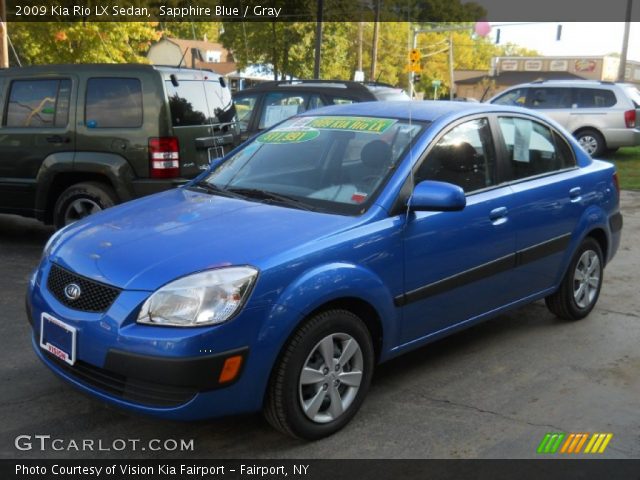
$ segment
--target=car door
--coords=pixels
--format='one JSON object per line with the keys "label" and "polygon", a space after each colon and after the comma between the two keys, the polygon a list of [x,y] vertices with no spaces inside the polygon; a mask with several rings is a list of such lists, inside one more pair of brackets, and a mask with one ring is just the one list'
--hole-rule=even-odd
{"label": "car door", "polygon": [[504,154],[504,174],[513,191],[510,212],[510,220],[516,231],[516,266],[510,291],[515,299],[523,298],[540,292],[553,286],[558,276],[565,251],[571,239],[571,234],[584,210],[583,191],[579,176],[575,173],[576,164],[572,149],[562,135],[543,122],[529,117],[516,115],[499,115],[496,120],[498,134]]}
{"label": "car door", "polygon": [[460,212],[415,212],[409,216],[404,232],[404,245],[405,293],[396,300],[403,309],[402,341],[406,343],[435,333],[502,306],[509,295],[507,291],[511,283],[509,271],[514,262],[515,233],[511,219],[511,188],[498,183],[496,155],[490,125],[486,116],[462,121],[443,133],[418,167],[415,174],[415,184],[423,180],[436,180],[457,184],[465,190],[467,206]]}
{"label": "car door", "polygon": [[239,126],[240,134],[240,140],[243,142],[249,138],[253,133],[254,128],[253,125],[255,121],[256,113],[259,109],[261,94],[259,93],[245,93],[241,92],[234,95],[234,98]]}
{"label": "car door", "polygon": [[[35,208],[36,178],[43,162],[52,155],[68,153],[68,162],[72,161],[76,141],[73,126],[75,122],[74,109],[69,107],[76,94],[77,86],[77,78],[67,75],[42,78],[18,78],[7,81],[0,139],[0,209],[20,213],[31,214]],[[62,158],[57,159],[62,162]]]}

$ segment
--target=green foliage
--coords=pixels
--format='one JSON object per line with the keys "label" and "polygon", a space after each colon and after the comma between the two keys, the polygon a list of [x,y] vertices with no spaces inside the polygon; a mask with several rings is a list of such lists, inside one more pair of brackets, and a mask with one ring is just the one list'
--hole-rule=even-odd
{"label": "green foliage", "polygon": [[[9,33],[21,61],[24,65],[62,63],[146,63],[146,53],[150,45],[159,38],[160,34],[156,29],[158,24],[154,22],[26,22],[9,24]],[[15,65],[15,59],[11,58],[11,62]]]}

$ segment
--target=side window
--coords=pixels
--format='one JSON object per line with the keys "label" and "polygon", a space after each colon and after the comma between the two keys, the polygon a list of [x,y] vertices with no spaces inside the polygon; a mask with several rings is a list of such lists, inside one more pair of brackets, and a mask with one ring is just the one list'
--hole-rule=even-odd
{"label": "side window", "polygon": [[418,183],[424,180],[436,180],[455,184],[461,186],[465,192],[470,192],[488,187],[495,184],[496,157],[489,126],[486,118],[469,121],[457,126],[444,135],[432,149],[419,168],[415,177],[415,182]]}
{"label": "side window", "polygon": [[527,104],[530,108],[543,109],[570,108],[572,103],[571,100],[571,88],[557,88],[543,87],[541,88],[532,88],[531,87]]}
{"label": "side window", "polygon": [[24,127],[28,128],[43,127],[64,127],[68,124],[71,83],[67,78],[57,80],[19,80],[12,82],[4,125],[10,127]]}
{"label": "side window", "polygon": [[550,173],[567,168],[572,167],[575,163],[570,147],[559,136],[555,137],[549,128],[539,123],[527,119],[515,117],[499,117],[499,125],[508,151],[508,180],[517,180],[533,176]]}
{"label": "side window", "polygon": [[244,132],[248,130],[251,117],[253,111],[255,107],[258,100],[258,94],[246,94],[248,95],[237,96],[235,99],[235,105],[239,124],[240,130]]}
{"label": "side window", "polygon": [[263,109],[259,124],[260,129],[268,128],[281,121],[297,114],[304,112],[307,99],[307,95],[294,92],[278,92],[276,93],[268,93],[265,98]]}
{"label": "side window", "polygon": [[576,98],[575,103],[578,108],[603,108],[610,107],[616,104],[617,100],[613,91],[605,89],[597,89],[577,88],[575,90]]}
{"label": "side window", "polygon": [[493,104],[513,106],[524,106],[526,99],[527,92],[528,88],[519,88],[507,92],[494,100],[493,99]]}
{"label": "side window", "polygon": [[143,115],[142,102],[142,91],[140,79],[131,78],[90,78],[87,83],[85,114],[86,126],[90,128],[130,128],[142,126]]}
{"label": "side window", "polygon": [[184,126],[207,125],[212,123],[207,102],[207,96],[205,95],[204,82],[200,80],[181,80],[176,88],[170,81],[165,81],[168,97],[172,123],[173,126]]}

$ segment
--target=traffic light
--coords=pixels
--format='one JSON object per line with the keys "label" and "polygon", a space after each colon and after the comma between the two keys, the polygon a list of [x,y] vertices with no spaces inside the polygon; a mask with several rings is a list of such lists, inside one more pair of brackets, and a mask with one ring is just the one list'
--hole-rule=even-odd
{"label": "traffic light", "polygon": [[421,72],[420,62],[421,56],[421,52],[417,49],[412,49],[409,54],[409,63],[406,69],[411,72],[417,73]]}

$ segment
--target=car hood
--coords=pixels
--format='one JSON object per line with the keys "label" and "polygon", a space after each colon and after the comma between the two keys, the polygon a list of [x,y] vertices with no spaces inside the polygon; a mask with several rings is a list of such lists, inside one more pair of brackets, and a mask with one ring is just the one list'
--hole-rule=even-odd
{"label": "car hood", "polygon": [[229,265],[252,265],[263,269],[271,258],[288,250],[348,228],[357,221],[354,217],[326,214],[207,194],[185,189],[176,189],[112,208],[74,224],[63,232],[51,248],[49,259],[63,267],[89,278],[125,289],[152,291],[174,279],[197,271]]}

